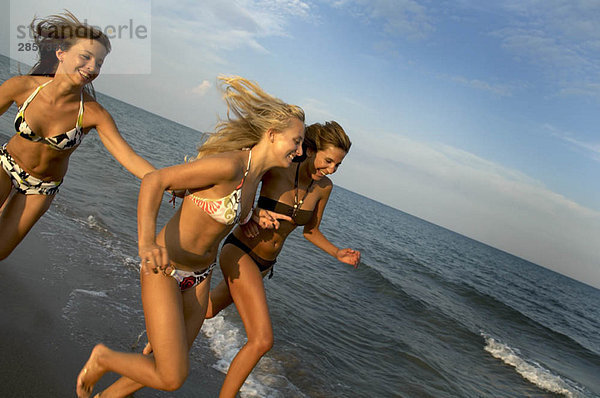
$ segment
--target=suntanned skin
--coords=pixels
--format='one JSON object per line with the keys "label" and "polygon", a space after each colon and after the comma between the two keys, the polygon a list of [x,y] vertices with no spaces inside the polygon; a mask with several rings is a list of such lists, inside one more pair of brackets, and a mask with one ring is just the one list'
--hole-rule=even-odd
{"label": "suntanned skin", "polygon": [[[0,114],[4,112],[14,103],[20,107],[33,92],[42,84],[47,83],[29,104],[24,113],[26,122],[36,135],[48,138],[65,132],[74,128],[77,120],[82,92],[84,101],[83,130],[86,135],[91,129],[96,129],[107,150],[128,170],[139,178],[155,169],[149,162],[137,155],[120,134],[114,121],[109,113],[87,93],[83,91],[84,86],[96,78],[107,53],[105,47],[98,41],[80,38],[68,51],[56,50],[56,57],[60,60],[54,78],[28,75],[13,77],[0,85]],[[11,179],[4,170],[0,170],[0,259],[6,258],[22,240],[37,221],[48,210],[55,195],[24,195],[14,190]],[[6,149],[18,165],[31,175],[44,181],[60,181],[66,175],[70,156],[76,148],[57,150],[42,142],[33,142],[16,134],[8,141]]]}
{"label": "suntanned skin", "polygon": [[[246,329],[248,341],[233,360],[220,393],[220,397],[233,397],[237,392],[258,361],[273,345],[273,333],[262,279],[269,271],[261,272],[252,259],[237,247],[232,245],[226,245],[221,249],[220,262],[225,279],[210,292],[210,299],[207,304],[206,317],[213,317],[224,308],[234,302]],[[310,157],[300,165],[298,197],[303,198],[310,181],[314,181],[311,188],[302,205],[303,210],[314,210],[313,217],[303,230],[305,238],[340,261],[356,267],[360,260],[360,252],[350,249],[339,249],[325,238],[318,228],[333,185],[331,181],[326,175],[336,171],[346,153],[338,148],[326,148]],[[281,250],[287,236],[297,227],[288,216],[262,210],[257,210],[252,221],[243,227],[236,227],[233,233],[257,254],[264,259],[275,259]],[[265,196],[290,205],[294,204],[296,164],[288,168],[273,168],[262,177],[261,196]],[[101,398],[118,397],[126,397],[143,386],[125,378],[121,378],[102,393]],[[186,319],[187,330],[194,331],[194,335],[188,334],[188,343],[190,347],[202,325],[197,325],[199,317]],[[151,356],[154,346],[148,343],[143,353]]]}
{"label": "suntanned skin", "polygon": [[[153,349],[153,356],[113,351],[100,343],[95,347],[77,379],[77,396],[85,398],[89,397],[96,382],[107,372],[115,372],[124,376],[116,383],[127,383],[138,388],[145,386],[157,389],[170,391],[178,389],[186,379],[189,369],[188,351],[204,320],[208,300],[210,276],[195,287],[181,292],[176,280],[163,272],[171,266],[187,271],[202,271],[215,261],[219,242],[234,227],[216,221],[200,207],[190,200],[184,200],[180,209],[156,235],[156,222],[163,191],[168,190],[188,190],[204,198],[220,198],[232,192],[244,177],[241,199],[242,219],[250,212],[257,187],[264,173],[274,167],[288,167],[294,155],[301,153],[301,145],[304,135],[304,123],[297,119],[291,119],[288,128],[278,132],[271,130],[266,131],[259,142],[252,147],[252,162],[245,178],[245,170],[250,155],[249,151],[232,151],[204,157],[195,161],[158,170],[145,176],[142,181],[138,203],[138,230],[139,254],[142,261],[141,284],[147,335]],[[111,396],[110,391],[104,391],[102,397]]]}

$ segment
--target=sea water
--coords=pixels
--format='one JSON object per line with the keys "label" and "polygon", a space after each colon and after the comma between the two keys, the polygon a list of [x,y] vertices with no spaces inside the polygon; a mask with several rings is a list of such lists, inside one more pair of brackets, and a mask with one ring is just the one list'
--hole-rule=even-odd
{"label": "sea water", "polygon": [[[336,261],[303,239],[299,230],[289,237],[275,267],[274,278],[264,281],[275,335],[275,346],[258,364],[242,389],[241,397],[600,397],[600,291],[593,288],[335,185],[321,224],[322,231],[336,246],[360,249],[363,258],[358,270]],[[100,340],[113,347],[132,347],[140,351],[145,342],[143,314],[139,293],[136,220],[136,207],[139,182],[111,157],[93,130],[72,156],[69,171],[52,206],[36,227],[49,247],[62,253],[69,261],[49,264],[57,278],[69,277],[77,282],[63,308],[63,319],[75,339],[90,348]],[[182,162],[185,156],[194,155],[201,133],[100,93],[97,100],[112,114],[122,133],[135,151],[161,168]],[[191,353],[192,367],[210,367],[225,373],[231,360],[245,342],[245,331],[234,306],[205,323]],[[14,106],[0,118],[0,143],[6,142],[13,133]],[[190,380],[175,396],[202,397],[202,380]],[[162,226],[174,211],[164,197],[158,224]],[[8,78],[8,59],[0,56],[0,82]],[[138,396],[173,396],[146,389]],[[213,274],[213,287],[222,278],[218,267]]]}

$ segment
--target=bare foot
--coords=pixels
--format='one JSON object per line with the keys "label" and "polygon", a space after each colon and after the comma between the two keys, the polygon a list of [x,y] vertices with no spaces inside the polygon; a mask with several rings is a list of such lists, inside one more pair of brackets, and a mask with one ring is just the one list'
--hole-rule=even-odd
{"label": "bare foot", "polygon": [[80,398],[89,398],[93,390],[95,384],[103,375],[106,371],[99,365],[99,358],[104,350],[109,349],[100,343],[94,347],[88,360],[79,374],[77,381],[76,388],[77,396]]}

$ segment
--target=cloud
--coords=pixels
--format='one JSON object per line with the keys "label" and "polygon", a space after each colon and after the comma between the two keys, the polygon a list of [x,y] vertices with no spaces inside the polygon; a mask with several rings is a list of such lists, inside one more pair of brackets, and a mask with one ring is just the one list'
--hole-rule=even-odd
{"label": "cloud", "polygon": [[558,85],[557,93],[564,95],[582,95],[600,97],[600,85],[596,84],[600,77],[600,26],[597,22],[600,18],[600,3],[593,1],[582,1],[556,0],[550,1],[526,0],[524,1],[508,1],[499,6],[506,14],[506,26],[489,33],[501,40],[501,46],[518,61],[525,62],[536,66],[550,79],[557,81]]}
{"label": "cloud", "polygon": [[207,80],[203,80],[200,84],[196,86],[191,89],[191,93],[194,94],[201,96],[205,95],[208,90],[212,87],[212,84]]}
{"label": "cloud", "polygon": [[169,39],[174,40],[181,39],[191,44],[215,51],[231,50],[239,48],[249,47],[260,52],[268,52],[260,43],[260,39],[272,36],[287,36],[286,28],[291,19],[297,17],[306,17],[310,9],[308,3],[298,0],[256,1],[243,0],[237,1],[220,1],[212,0],[203,2],[189,1],[175,1],[161,2],[157,7],[156,17],[175,34]]}
{"label": "cloud", "polygon": [[450,79],[453,81],[461,84],[468,87],[478,90],[490,92],[497,95],[504,96],[512,96],[513,90],[514,92],[514,87],[506,84],[494,84],[486,82],[481,80],[475,79],[468,79],[464,77],[460,76],[455,76]]}
{"label": "cloud", "polygon": [[600,142],[587,142],[575,137],[573,133],[568,132],[560,131],[553,126],[549,125],[543,126],[550,131],[551,135],[557,138],[582,151],[596,161],[600,161]]}
{"label": "cloud", "polygon": [[[539,264],[581,280],[593,274],[600,251],[600,212],[587,208],[564,196],[551,191],[540,182],[516,170],[511,169],[450,146],[420,142],[394,134],[371,133],[367,136],[352,134],[355,146],[335,180],[343,186],[354,186],[351,181],[362,181],[356,191],[399,209]],[[600,285],[597,273],[595,283]]]}
{"label": "cloud", "polygon": [[354,16],[362,20],[366,23],[375,25],[382,21],[383,30],[388,34],[394,36],[402,36],[414,39],[421,39],[426,37],[434,31],[434,24],[431,16],[426,7],[418,1],[412,0],[339,0],[332,3],[334,7],[345,10]]}
{"label": "cloud", "polygon": [[335,120],[333,112],[329,110],[329,105],[322,101],[314,98],[308,98],[304,99],[300,105],[305,112],[307,119],[308,124],[316,122],[321,122],[331,120]]}
{"label": "cloud", "polygon": [[596,82],[575,81],[561,88],[558,92],[559,95],[568,96],[573,96],[571,95],[580,96],[593,97],[599,100],[600,96],[600,84]]}

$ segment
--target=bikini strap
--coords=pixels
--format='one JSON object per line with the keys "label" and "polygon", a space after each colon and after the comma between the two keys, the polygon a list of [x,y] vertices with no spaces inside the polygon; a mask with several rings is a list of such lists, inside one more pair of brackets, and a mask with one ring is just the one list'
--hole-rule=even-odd
{"label": "bikini strap", "polygon": [[236,188],[236,189],[240,189],[243,185],[246,177],[249,171],[249,170],[251,163],[251,158],[252,154],[251,149],[247,149],[249,150],[249,154],[247,166],[243,177],[240,183]]}
{"label": "bikini strap", "polygon": [[[252,153],[250,148],[249,150],[249,154],[248,161],[245,173],[239,186],[239,189],[241,189],[244,183],[246,177],[249,171],[251,163],[251,159]],[[254,206],[253,205],[245,220],[242,221],[241,224],[242,225],[246,224],[250,219],[254,210]],[[241,202],[241,193],[239,198],[240,202]],[[241,207],[241,203],[240,204],[240,209]]]}
{"label": "bikini strap", "polygon": [[300,163],[297,163],[296,173],[295,174],[294,189],[297,189],[298,187],[299,175],[299,171]]}
{"label": "bikini strap", "polygon": [[83,124],[84,103],[83,98],[83,90],[82,90],[80,98],[80,105],[77,120],[76,124],[76,128],[81,128]]}
{"label": "bikini strap", "polygon": [[247,165],[243,180],[247,175],[248,174],[251,163],[251,159],[252,155],[251,149],[250,148],[249,153],[248,161]]}
{"label": "bikini strap", "polygon": [[40,90],[48,84],[54,80],[49,80],[49,81],[41,85],[39,85],[25,101],[21,106],[20,109],[21,112],[24,112],[29,103],[33,100]]}

